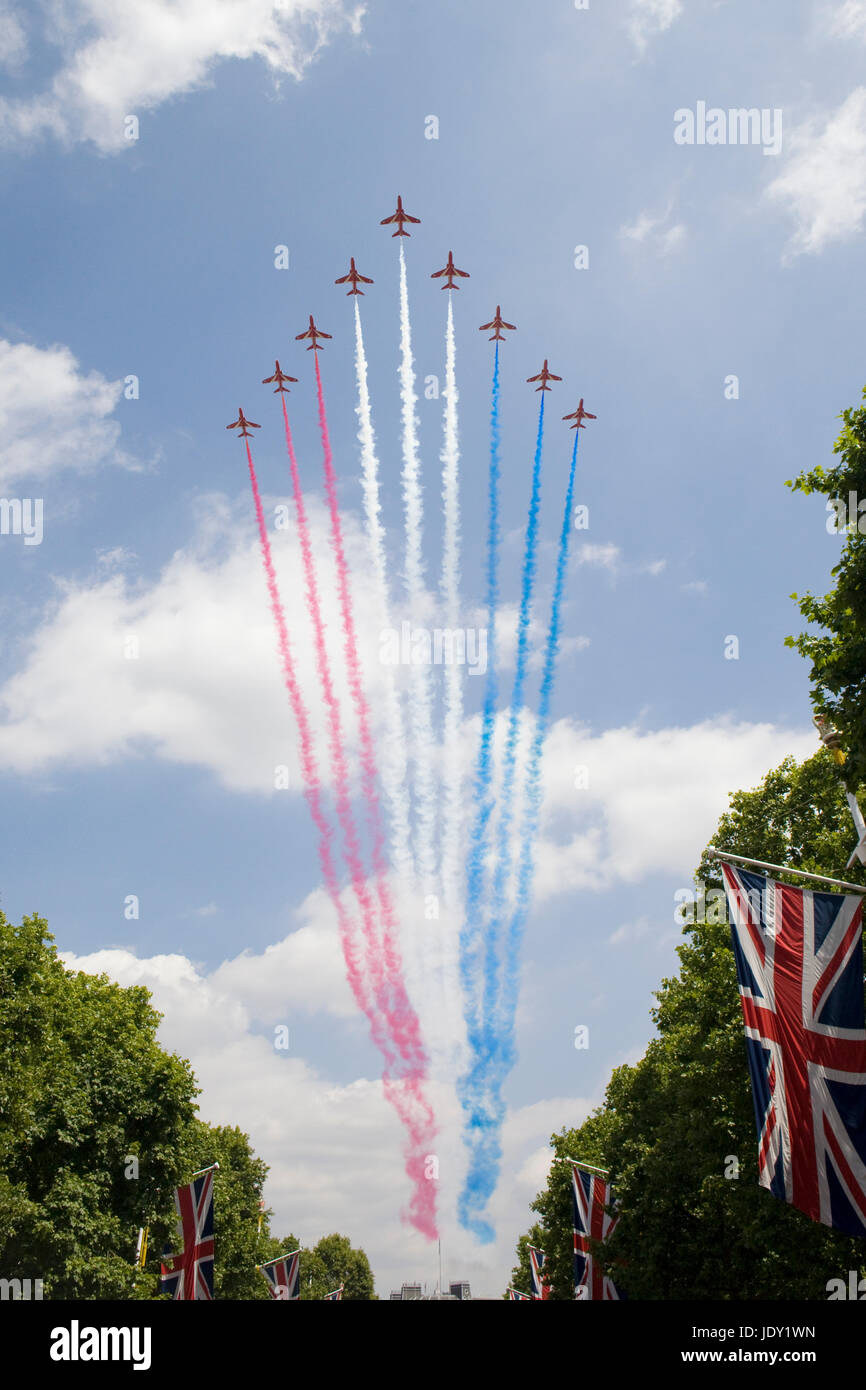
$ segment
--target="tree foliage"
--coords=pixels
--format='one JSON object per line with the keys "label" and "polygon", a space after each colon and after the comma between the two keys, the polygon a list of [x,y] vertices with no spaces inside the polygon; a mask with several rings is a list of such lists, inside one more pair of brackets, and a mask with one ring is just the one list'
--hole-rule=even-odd
{"label": "tree foliage", "polygon": [[321,1300],[328,1293],[344,1285],[343,1300],[364,1301],[375,1299],[373,1275],[365,1251],[354,1249],[347,1237],[335,1233],[321,1238],[313,1249],[301,1255],[301,1298],[305,1300]]}
{"label": "tree foliage", "polygon": [[[799,475],[787,485],[808,495],[817,491],[844,510],[848,532],[839,563],[830,571],[836,578],[835,587],[823,597],[791,595],[798,601],[801,615],[821,630],[785,639],[811,661],[812,699],[816,712],[825,714],[841,733],[848,755],[846,774],[850,790],[866,780],[866,536],[858,527],[859,499],[866,499],[866,406],[843,411],[843,428],[833,448],[840,462],[827,470],[820,465]],[[848,507],[851,494],[855,497],[854,516]]]}
{"label": "tree foliage", "polygon": [[[577,1129],[564,1129],[550,1140],[557,1157],[571,1156],[609,1169],[622,1215],[608,1247],[597,1254],[628,1296],[644,1299],[826,1298],[826,1282],[862,1265],[863,1243],[823,1227],[757,1186],[756,1135],[730,931],[718,911],[708,908],[700,921],[686,922],[678,976],[663,981],[652,1014],[658,1032],[639,1063],[614,1070],[602,1106]],[[866,871],[844,869],[854,833],[838,770],[824,749],[800,766],[790,757],[765,777],[759,788],[735,793],[712,841],[717,847],[748,856],[866,882]],[[532,1207],[542,1219],[541,1235],[555,1298],[573,1298],[570,1165],[557,1161]],[[709,887],[722,884],[717,863],[705,853],[697,876]]]}
{"label": "tree foliage", "polygon": [[[64,970],[42,918],[28,917],[16,928],[0,913],[0,1271],[6,1277],[43,1278],[46,1298],[122,1298],[131,1296],[136,1233],[145,1213],[165,1202],[164,1194],[183,1176],[184,1141],[194,1116],[197,1085],[187,1062],[162,1050],[155,1039],[159,1018],[144,988],[123,988],[100,977]],[[127,1178],[131,1158],[138,1166],[138,1178]]]}
{"label": "tree foliage", "polygon": [[[105,977],[64,969],[45,922],[35,915],[14,926],[0,912],[0,1278],[43,1279],[44,1298],[96,1299],[159,1298],[159,1260],[165,1248],[178,1249],[173,1192],[198,1170],[219,1162],[214,1188],[215,1296],[219,1299],[268,1300],[268,1285],[256,1266],[299,1244],[292,1236],[280,1241],[270,1234],[270,1213],[259,1208],[268,1168],[252,1151],[247,1135],[235,1127],[206,1125],[196,1114],[197,1081],[187,1061],[162,1049],[156,1039],[160,1018],[145,987],[122,988]],[[373,1279],[366,1255],[341,1235],[325,1236],[307,1256],[302,1298],[316,1298],[345,1282],[345,1299],[373,1299]],[[135,1266],[136,1237],[141,1226],[149,1227],[148,1254],[144,1269]]]}

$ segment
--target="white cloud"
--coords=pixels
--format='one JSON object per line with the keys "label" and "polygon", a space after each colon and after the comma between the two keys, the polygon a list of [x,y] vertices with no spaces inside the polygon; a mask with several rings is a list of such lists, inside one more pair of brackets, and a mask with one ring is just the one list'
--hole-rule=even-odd
{"label": "white cloud", "polygon": [[835,37],[848,38],[852,37],[866,39],[866,0],[844,0],[841,4],[831,12],[829,20],[829,32]]}
{"label": "white cloud", "polygon": [[706,581],[702,580],[695,580],[684,583],[681,587],[682,591],[688,593],[700,594],[702,595],[708,593],[708,586]]}
{"label": "white cloud", "polygon": [[630,10],[626,22],[626,26],[630,36],[641,54],[645,52],[651,39],[668,30],[683,11],[682,0],[631,0]]}
{"label": "white cloud", "polygon": [[860,86],[854,90],[838,108],[821,119],[814,118],[805,122],[788,137],[790,152],[779,175],[769,185],[767,195],[789,211],[796,229],[787,245],[783,258],[784,263],[790,263],[800,254],[817,254],[833,243],[849,241],[861,234],[866,213],[866,87]]}
{"label": "white cloud", "polygon": [[620,229],[620,235],[625,241],[645,247],[661,258],[671,254],[681,247],[687,237],[687,229],[684,223],[673,221],[673,203],[669,203],[662,213],[652,213],[647,210],[641,211],[633,223],[623,225]]}
{"label": "white cloud", "polygon": [[604,543],[600,544],[586,543],[577,550],[577,562],[581,565],[587,565],[601,567],[613,572],[618,569],[621,553],[619,547],[613,543]]}
{"label": "white cloud", "polygon": [[536,900],[580,889],[602,890],[617,882],[634,882],[654,872],[680,876],[685,887],[734,789],[753,786],[788,754],[804,759],[816,750],[812,730],[786,730],[770,724],[752,724],[716,717],[688,727],[644,731],[633,725],[594,734],[562,719],[553,726],[545,749],[543,779],[545,795],[536,879]]}
{"label": "white cloud", "polygon": [[26,57],[28,45],[25,30],[7,0],[0,2],[0,64],[10,69],[18,68]]}
{"label": "white cloud", "polygon": [[0,432],[4,440],[0,470],[0,490],[23,478],[40,480],[65,468],[88,471],[110,462],[130,467],[131,459],[117,448],[121,426],[112,416],[123,392],[121,381],[110,382],[97,372],[84,373],[68,347],[58,344],[46,349],[0,339]]}
{"label": "white cloud", "polygon": [[62,61],[48,88],[38,96],[0,101],[0,135],[8,140],[30,139],[49,133],[65,141],[89,140],[105,151],[124,147],[124,117],[149,111],[172,97],[201,87],[219,61],[259,58],[278,79],[283,74],[297,79],[334,34],[347,28],[358,33],[365,6],[350,0],[142,0],[122,5],[115,0],[56,0],[46,11],[49,41],[61,48]]}
{"label": "white cloud", "polygon": [[[0,746],[19,772],[64,760],[71,765],[102,763],[147,751],[172,762],[209,768],[228,786],[247,791],[272,792],[276,765],[288,765],[291,790],[301,791],[294,724],[283,684],[257,544],[252,538],[247,505],[234,512],[224,497],[198,499],[198,530],[188,549],[175,554],[152,585],[141,584],[120,573],[93,581],[66,582],[31,638],[23,667],[0,688]],[[295,532],[273,531],[272,542],[302,689],[315,692],[318,686]],[[347,518],[347,547],[353,571],[361,657],[367,672],[367,689],[374,711],[382,707],[376,604],[366,578],[366,549],[354,522]],[[345,709],[349,704],[340,644],[339,608],[333,574],[327,566],[320,577],[323,606],[334,657],[335,683]],[[314,497],[309,500],[315,554],[328,556],[327,519]],[[314,728],[325,729],[321,700],[309,701]],[[321,773],[328,782],[328,763],[322,747]]]}

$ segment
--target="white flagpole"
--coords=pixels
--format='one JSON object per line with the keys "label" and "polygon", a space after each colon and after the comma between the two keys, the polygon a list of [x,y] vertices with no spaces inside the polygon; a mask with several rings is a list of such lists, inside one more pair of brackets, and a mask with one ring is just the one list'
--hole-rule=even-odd
{"label": "white flagpole", "polygon": [[856,894],[866,895],[866,887],[850,883],[826,876],[812,873],[793,868],[752,859],[741,856],[711,846],[706,850],[710,856],[723,861],[731,861],[745,866],[803,877],[810,880],[828,884]]}
{"label": "white flagpole", "polygon": [[609,1169],[596,1166],[573,1158],[569,1156],[564,1156],[553,1161],[566,1161],[578,1167],[606,1176],[609,1174]]}

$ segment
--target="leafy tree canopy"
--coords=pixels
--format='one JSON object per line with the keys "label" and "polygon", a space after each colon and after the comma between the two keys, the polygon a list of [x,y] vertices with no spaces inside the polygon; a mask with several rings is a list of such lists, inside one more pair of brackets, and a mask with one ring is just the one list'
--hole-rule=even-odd
{"label": "leafy tree canopy", "polygon": [[[299,1244],[292,1236],[279,1240],[270,1233],[270,1211],[259,1211],[268,1166],[253,1153],[247,1135],[235,1127],[206,1125],[196,1114],[197,1081],[187,1061],[164,1050],[156,1040],[160,1018],[145,987],[124,988],[102,977],[65,969],[44,920],[34,915],[15,927],[0,912],[0,1278],[43,1279],[44,1298],[89,1299],[159,1298],[159,1259],[165,1248],[178,1249],[173,1191],[199,1170],[219,1162],[215,1181],[215,1297],[229,1299],[268,1300],[267,1282],[255,1267]],[[325,1236],[307,1256],[302,1298],[319,1298],[343,1282],[347,1299],[375,1298],[368,1258],[341,1235]],[[148,1254],[143,1270],[134,1265],[137,1232],[148,1226]]]}
{"label": "leafy tree canopy", "polygon": [[[843,428],[833,448],[840,461],[831,469],[819,466],[801,473],[787,485],[808,495],[817,491],[838,507],[836,515],[848,532],[839,563],[830,571],[836,578],[835,586],[823,597],[791,595],[797,600],[802,616],[821,629],[785,639],[811,662],[812,699],[816,712],[826,715],[838,728],[848,753],[845,773],[850,790],[866,780],[866,505],[862,519],[859,515],[860,502],[866,503],[866,406],[843,411]],[[853,513],[849,504],[853,493]]]}

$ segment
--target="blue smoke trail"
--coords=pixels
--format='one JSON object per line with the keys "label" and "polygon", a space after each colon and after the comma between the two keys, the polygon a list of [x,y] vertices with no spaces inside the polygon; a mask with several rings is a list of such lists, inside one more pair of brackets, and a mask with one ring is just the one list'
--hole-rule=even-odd
{"label": "blue smoke trail", "polygon": [[[469,1168],[458,1203],[459,1221],[486,1243],[493,1239],[494,1231],[487,1222],[477,1220],[472,1213],[484,1207],[495,1186],[501,1154],[499,1135],[505,1111],[500,1100],[492,1105],[488,1075],[499,1046],[495,1016],[500,974],[500,944],[505,922],[503,906],[511,866],[510,835],[513,818],[517,744],[529,653],[529,627],[537,560],[538,524],[540,505],[545,394],[541,394],[521,583],[516,666],[505,749],[497,838],[497,860],[491,899],[494,911],[487,932],[483,977],[483,1003],[480,1019],[475,1004],[468,1039],[473,1060],[468,1074],[457,1089],[467,1115],[464,1138],[470,1153]],[[471,964],[477,968],[478,952],[476,947]]]}
{"label": "blue smoke trail", "polygon": [[[493,805],[490,795],[493,743],[498,693],[496,662],[496,618],[499,600],[498,565],[501,534],[499,515],[500,451],[499,399],[500,395],[499,345],[495,348],[490,417],[490,458],[488,480],[487,599],[488,621],[488,658],[482,711],[481,734],[473,791],[474,817],[467,860],[466,918],[460,934],[460,966],[469,1046],[472,1054],[477,1054],[480,1046],[480,1017],[475,988],[480,960],[481,935],[480,923],[486,837]],[[478,1117],[470,1075],[458,1082],[458,1093],[466,1114],[467,1141],[483,1132],[483,1117]],[[461,1223],[473,1229],[469,1206],[461,1193],[459,1209]]]}
{"label": "blue smoke trail", "polygon": [[501,1102],[501,1087],[516,1059],[515,1022],[519,985],[519,959],[524,931],[530,907],[535,869],[535,845],[538,832],[543,795],[541,781],[543,751],[549,724],[550,711],[560,639],[562,601],[568,562],[575,477],[580,433],[576,429],[556,565],[550,623],[547,638],[536,725],[526,773],[526,800],[521,837],[522,848],[518,871],[515,909],[510,923],[506,946],[503,996],[498,1020],[499,1052],[496,1062],[493,1103]]}

